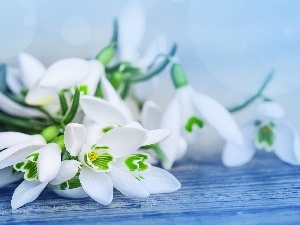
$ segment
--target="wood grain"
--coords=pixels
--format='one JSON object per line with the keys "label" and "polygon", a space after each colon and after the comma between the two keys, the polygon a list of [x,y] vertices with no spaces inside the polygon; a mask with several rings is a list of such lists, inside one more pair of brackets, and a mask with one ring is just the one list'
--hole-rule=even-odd
{"label": "wood grain", "polygon": [[182,189],[177,192],[169,194],[153,195],[147,199],[134,199],[124,196],[115,190],[113,203],[108,206],[101,205],[89,198],[72,200],[60,197],[46,189],[37,200],[24,206],[17,210],[10,210],[10,198],[17,183],[1,189],[0,194],[0,224],[36,224],[40,223],[55,224],[61,223],[66,224],[114,224],[122,222],[122,224],[228,224],[300,224],[300,167],[291,166],[282,162],[271,153],[259,152],[249,164],[238,168],[226,168],[221,163],[219,154],[203,158],[188,156],[174,167],[171,172],[182,182]]}

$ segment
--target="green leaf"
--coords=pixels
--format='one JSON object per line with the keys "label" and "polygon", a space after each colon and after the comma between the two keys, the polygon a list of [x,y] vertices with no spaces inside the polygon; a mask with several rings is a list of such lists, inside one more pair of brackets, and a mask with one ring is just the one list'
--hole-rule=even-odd
{"label": "green leaf", "polygon": [[63,122],[65,125],[71,122],[74,118],[77,112],[79,106],[80,96],[80,90],[77,86],[75,89],[75,92],[73,97],[71,106],[67,112],[63,119]]}
{"label": "green leaf", "polygon": [[0,91],[3,92],[7,89],[6,82],[6,64],[0,64]]}
{"label": "green leaf", "polygon": [[68,107],[67,101],[64,94],[64,91],[63,90],[58,92],[60,103],[61,108],[62,112],[63,117],[66,113],[67,113]]}

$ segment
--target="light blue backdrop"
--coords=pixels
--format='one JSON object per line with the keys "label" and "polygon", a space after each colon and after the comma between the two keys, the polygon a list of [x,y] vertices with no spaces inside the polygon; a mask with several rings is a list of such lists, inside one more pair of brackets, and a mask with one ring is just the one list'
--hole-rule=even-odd
{"label": "light blue backdrop", "polygon": [[[246,96],[256,89],[265,76],[273,67],[276,71],[276,75],[266,94],[278,100],[287,108],[292,107],[288,112],[288,116],[297,123],[300,110],[300,80],[299,76],[300,66],[300,1],[248,0],[212,0],[208,1],[194,0],[151,0],[147,1],[138,1],[145,9],[147,13],[147,29],[144,44],[149,43],[154,36],[161,33],[166,35],[170,44],[175,40],[179,46],[178,56],[189,74],[194,86],[198,89],[214,96],[224,103],[229,104]],[[20,0],[16,1],[6,0],[0,0],[0,60],[14,65],[16,54],[20,51],[26,51],[39,58],[47,65],[60,58],[72,56],[89,57],[94,56],[101,47],[105,46],[110,38],[112,29],[111,24],[112,20],[128,1],[120,0],[105,1],[101,0],[70,0],[58,1]]]}

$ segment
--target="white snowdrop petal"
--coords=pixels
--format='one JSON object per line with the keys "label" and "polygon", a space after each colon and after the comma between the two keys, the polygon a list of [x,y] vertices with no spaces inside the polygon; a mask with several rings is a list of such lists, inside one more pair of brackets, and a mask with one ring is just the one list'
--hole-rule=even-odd
{"label": "white snowdrop petal", "polygon": [[40,182],[48,182],[54,179],[58,173],[60,169],[61,163],[61,151],[60,147],[56,144],[55,143],[51,143],[44,146],[41,150],[40,148],[39,156],[37,162],[37,168],[38,178]]}
{"label": "white snowdrop petal", "polygon": [[17,103],[6,96],[1,92],[0,93],[0,102],[1,102],[0,106],[0,110],[13,116],[23,117],[28,118],[36,117],[41,118],[45,118],[45,115],[40,112],[37,110],[27,107],[24,106],[18,103]]}
{"label": "white snowdrop petal", "polygon": [[52,189],[57,195],[67,198],[71,198],[75,199],[80,198],[85,198],[90,196],[87,194],[86,193],[83,189],[84,188],[78,187],[80,188],[68,189],[66,190]]}
{"label": "white snowdrop petal", "polygon": [[198,93],[191,89],[192,99],[196,108],[201,114],[219,133],[225,140],[241,145],[243,143],[243,139],[240,131],[237,125],[232,116],[225,107],[215,100],[208,96]]}
{"label": "white snowdrop petal", "polygon": [[178,152],[173,150],[177,150],[177,142],[181,134],[180,124],[177,122],[180,121],[179,105],[178,102],[176,98],[174,98],[169,105],[165,111],[162,117],[161,123],[161,127],[163,127],[171,131],[172,133],[168,138],[160,143],[161,148],[165,154],[168,160],[166,162],[162,162],[163,167],[166,169],[171,169],[173,164],[177,158]]}
{"label": "white snowdrop petal", "polygon": [[116,107],[104,100],[95,97],[89,96],[82,96],[80,100],[80,104],[82,109],[87,117],[88,117],[100,125],[104,123],[108,125],[109,124],[115,124],[124,125],[127,121],[126,117]]}
{"label": "white snowdrop petal", "polygon": [[57,90],[56,88],[45,88],[40,86],[36,86],[32,88],[31,88],[26,95],[25,100],[25,102],[29,105],[38,106],[42,106],[46,105],[53,104],[59,101],[58,97]]}
{"label": "white snowdrop petal", "polygon": [[143,146],[155,144],[164,140],[170,136],[171,135],[171,131],[167,129],[157,129],[155,130],[150,130],[148,133],[147,139],[146,140],[143,144]]}
{"label": "white snowdrop petal", "polygon": [[45,145],[33,145],[30,143],[25,143],[23,144],[15,145],[15,146],[8,148],[0,153],[0,169],[2,169],[6,167],[11,166],[22,161],[26,159],[26,157],[35,151],[43,147]]}
{"label": "white snowdrop petal", "polygon": [[156,103],[152,101],[146,101],[143,106],[143,108],[141,114],[141,122],[144,127],[149,130],[152,130],[160,128],[160,121],[162,117],[162,111]]}
{"label": "white snowdrop petal", "polygon": [[56,177],[51,181],[50,182],[51,185],[57,185],[69,180],[75,176],[77,174],[82,163],[76,160],[65,160],[61,162],[61,164],[60,169]]}
{"label": "white snowdrop petal", "polygon": [[46,69],[42,63],[32,56],[26,53],[23,52],[18,54],[18,62],[22,76],[21,78],[24,85],[27,89],[30,89],[36,85],[39,80],[44,74],[46,70]]}
{"label": "white snowdrop petal", "polygon": [[283,161],[292,165],[300,165],[299,150],[300,152],[299,139],[299,135],[297,131],[292,125],[285,123],[276,123],[277,127],[275,139],[274,151],[277,156]]}
{"label": "white snowdrop petal", "polygon": [[0,183],[0,188],[1,188],[11,183],[13,183],[19,180],[23,177],[23,174],[21,173],[12,173],[12,167],[6,167],[8,168],[1,169],[0,172],[0,178],[1,176]]}
{"label": "white snowdrop petal", "polygon": [[94,95],[98,86],[98,83],[102,75],[103,77],[104,75],[104,68],[102,64],[95,60],[91,60],[87,62],[89,63],[91,70],[90,68],[90,73],[84,80],[80,82],[80,85],[87,85],[88,89],[88,95]]}
{"label": "white snowdrop petal", "polygon": [[260,104],[257,108],[255,113],[257,118],[272,118],[279,119],[284,117],[285,115],[284,109],[277,103],[276,102],[268,101]]}
{"label": "white snowdrop petal", "polygon": [[16,145],[24,143],[28,143],[45,144],[45,139],[44,141],[41,135],[30,135],[19,132],[13,132],[9,131],[7,132],[0,132],[0,149],[2,149]]}
{"label": "white snowdrop petal", "polygon": [[125,172],[114,166],[113,166],[111,171],[107,173],[109,177],[110,177],[113,183],[113,186],[123,194],[127,196],[141,198],[145,198],[149,196],[150,194],[148,190],[142,185],[140,181],[139,181],[133,176],[128,173]]}
{"label": "white snowdrop petal", "polygon": [[10,91],[11,91],[16,95],[20,95],[21,92],[23,88],[23,85],[21,81],[21,73],[19,69],[11,67],[7,67],[6,79],[6,83]]}
{"label": "white snowdrop petal", "polygon": [[238,145],[229,141],[226,142],[223,152],[222,157],[222,161],[225,166],[232,167],[240,166],[245,164],[249,162],[253,157],[256,151],[254,144],[253,135],[254,137],[254,121],[251,121],[246,123],[241,126],[241,130],[244,140],[244,141],[242,145]]}
{"label": "white snowdrop petal", "polygon": [[30,181],[24,180],[15,190],[12,197],[11,204],[12,209],[16,209],[26,204],[35,200],[40,194],[46,186],[49,183],[47,182],[41,183],[38,181]]}
{"label": "white snowdrop petal", "polygon": [[126,104],[125,101],[123,101],[112,85],[107,79],[106,76],[102,76],[101,79],[101,86],[104,97],[107,101],[120,110],[120,111],[125,117],[127,121],[131,121],[133,120],[133,116],[132,113],[129,108]]}
{"label": "white snowdrop petal", "polygon": [[145,13],[142,7],[136,2],[132,2],[126,6],[120,14],[118,19],[119,25],[119,37],[118,41],[120,54],[120,60],[125,61],[132,61],[137,59],[139,47],[143,38],[145,30]]}
{"label": "white snowdrop petal", "polygon": [[167,171],[157,167],[152,166],[149,170],[143,174],[144,179],[140,179],[142,180],[140,181],[142,184],[151,194],[168,193],[176,191],[181,188],[181,184],[180,183],[172,174]]}
{"label": "white snowdrop petal", "polygon": [[66,149],[70,154],[72,156],[78,156],[82,148],[85,143],[86,137],[86,130],[84,125],[75,123],[71,123],[67,125],[64,134],[64,138]]}
{"label": "white snowdrop petal", "polygon": [[178,160],[182,158],[186,153],[188,146],[188,144],[184,137],[180,137],[178,140],[177,149],[176,148],[177,154],[176,160]]}
{"label": "white snowdrop petal", "polygon": [[111,130],[106,133],[98,140],[97,144],[98,144],[102,146],[106,146],[110,149],[107,151],[114,156],[118,158],[124,157],[128,156],[136,151],[143,143],[147,134],[147,131],[139,129],[128,127],[121,127],[119,128],[115,128]]}
{"label": "white snowdrop petal", "polygon": [[45,87],[55,87],[59,89],[69,88],[72,87],[81,82],[89,75],[91,68],[89,62],[86,60],[78,58],[65,58],[67,59],[62,59],[56,62],[49,67],[42,78],[39,83],[40,86]]}
{"label": "white snowdrop petal", "polygon": [[124,125],[126,126],[123,127],[130,127],[140,129],[145,130],[141,124],[139,122],[135,121],[132,121],[130,122]]}
{"label": "white snowdrop petal", "polygon": [[96,201],[104,205],[106,205],[110,204],[113,198],[113,185],[111,180],[107,174],[105,173],[99,172],[95,172],[85,167],[82,167],[79,177],[82,187],[87,194]]}
{"label": "white snowdrop petal", "polygon": [[99,125],[92,120],[87,117],[85,117],[83,121],[83,125],[85,126],[86,130],[86,145],[91,145],[97,142],[99,138],[103,135],[102,128],[103,130],[103,127]]}

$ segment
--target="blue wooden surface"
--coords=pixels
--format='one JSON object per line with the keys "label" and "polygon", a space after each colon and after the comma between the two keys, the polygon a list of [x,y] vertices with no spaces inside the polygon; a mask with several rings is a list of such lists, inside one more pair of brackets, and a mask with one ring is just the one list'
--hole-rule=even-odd
{"label": "blue wooden surface", "polygon": [[219,154],[203,158],[188,156],[182,161],[176,164],[172,172],[182,182],[182,189],[175,193],[159,195],[153,195],[147,199],[134,199],[124,196],[115,190],[113,203],[108,206],[101,205],[89,198],[72,200],[62,198],[47,190],[35,201],[17,210],[10,210],[10,199],[16,184],[3,188],[0,192],[0,224],[17,224],[30,224],[41,223],[56,224],[60,222],[64,224],[114,224],[120,222],[124,224],[181,224],[185,222],[189,224],[300,224],[300,167],[291,166],[280,161],[272,154],[259,152],[249,164],[238,168],[226,168],[221,163]]}

